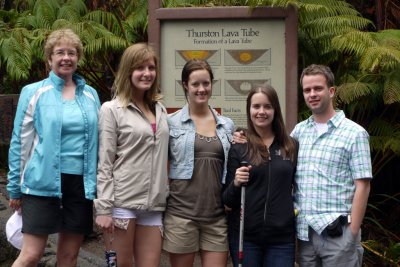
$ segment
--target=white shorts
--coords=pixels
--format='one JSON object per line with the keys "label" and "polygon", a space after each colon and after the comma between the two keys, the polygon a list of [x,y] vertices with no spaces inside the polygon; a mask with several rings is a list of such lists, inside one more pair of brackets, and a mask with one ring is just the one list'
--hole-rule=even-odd
{"label": "white shorts", "polygon": [[147,226],[162,226],[162,212],[160,211],[147,211],[131,209],[121,208],[113,208],[113,218],[116,219],[136,219],[136,224]]}

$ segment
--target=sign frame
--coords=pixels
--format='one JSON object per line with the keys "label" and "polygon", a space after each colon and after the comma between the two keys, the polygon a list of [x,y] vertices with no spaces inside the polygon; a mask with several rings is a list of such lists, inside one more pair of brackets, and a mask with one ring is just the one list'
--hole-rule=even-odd
{"label": "sign frame", "polygon": [[[217,22],[223,20],[239,19],[243,21],[260,20],[284,20],[285,56],[284,70],[282,70],[285,74],[285,99],[279,98],[283,109],[282,111],[285,115],[285,121],[286,127],[290,132],[297,123],[298,95],[298,37],[297,32],[298,28],[297,11],[292,5],[286,8],[270,7],[259,7],[251,8],[247,6],[221,7],[195,7],[173,8],[161,8],[161,0],[153,0],[148,2],[149,15],[148,20],[148,41],[156,50],[159,57],[162,46],[161,41],[161,25],[163,22],[192,20],[207,21],[213,21]],[[161,78],[163,73],[159,73]],[[162,84],[160,89],[163,90]],[[164,63],[160,62],[161,66]]]}

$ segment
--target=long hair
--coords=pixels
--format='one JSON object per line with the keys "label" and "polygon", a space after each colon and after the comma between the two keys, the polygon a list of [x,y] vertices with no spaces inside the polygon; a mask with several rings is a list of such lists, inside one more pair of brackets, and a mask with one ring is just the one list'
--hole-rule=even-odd
{"label": "long hair", "polygon": [[270,156],[269,151],[258,134],[251,119],[250,109],[251,107],[251,101],[254,94],[259,93],[265,94],[268,98],[274,110],[274,117],[272,123],[272,130],[275,135],[275,140],[280,144],[282,155],[285,158],[290,158],[293,163],[296,159],[297,150],[295,141],[290,137],[285,127],[278,96],[274,88],[268,84],[251,89],[248,95],[246,104],[247,122],[247,127],[248,129],[246,134],[247,138],[247,155],[251,163],[257,166],[267,161]]}
{"label": "long hair", "polygon": [[153,112],[155,103],[161,99],[161,95],[158,93],[159,83],[159,68],[158,59],[154,50],[151,46],[145,43],[138,43],[128,47],[124,52],[121,59],[116,76],[114,84],[115,91],[113,99],[117,97],[121,100],[123,107],[127,107],[132,98],[131,91],[137,89],[133,87],[131,80],[131,76],[133,71],[145,62],[149,60],[153,59],[156,67],[156,78],[154,82],[149,90],[145,92],[144,97],[144,102]]}

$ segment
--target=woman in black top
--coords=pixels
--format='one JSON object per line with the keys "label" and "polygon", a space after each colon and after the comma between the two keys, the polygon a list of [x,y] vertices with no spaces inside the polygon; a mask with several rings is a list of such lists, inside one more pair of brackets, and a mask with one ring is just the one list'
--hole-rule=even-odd
{"label": "woman in black top", "polygon": [[[241,185],[246,183],[246,198],[244,220],[243,266],[249,266],[253,267],[260,266],[294,266],[295,252],[295,217],[292,196],[292,186],[296,168],[297,146],[296,142],[290,137],[285,128],[278,97],[276,92],[272,86],[263,86],[251,90],[247,98],[247,119],[246,144],[233,144],[230,151],[228,161],[228,171],[226,179],[226,187],[223,193],[223,201],[226,207],[232,210],[228,213],[229,235],[230,250],[234,266],[238,265],[239,230],[240,218],[240,207]],[[242,161],[248,162],[248,166],[239,167]]]}

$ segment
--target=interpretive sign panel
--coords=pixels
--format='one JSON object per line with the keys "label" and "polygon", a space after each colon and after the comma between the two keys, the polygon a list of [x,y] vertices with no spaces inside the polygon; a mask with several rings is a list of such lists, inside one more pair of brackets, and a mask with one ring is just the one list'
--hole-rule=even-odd
{"label": "interpretive sign panel", "polygon": [[[247,7],[233,7],[229,8],[182,8],[176,9],[156,8],[150,17],[149,23],[159,24],[159,29],[154,28],[156,34],[150,32],[153,27],[149,27],[149,42],[155,45],[160,55],[161,89],[164,96],[164,103],[170,111],[180,108],[186,103],[180,79],[182,68],[187,61],[193,58],[205,59],[211,66],[214,72],[213,90],[210,104],[224,115],[230,117],[234,122],[236,126],[246,126],[246,98],[250,89],[257,85],[270,84],[277,90],[281,104],[283,114],[289,129],[293,127],[297,120],[297,22],[296,13],[292,10],[269,8],[259,8],[251,10]],[[290,15],[295,17],[289,24],[288,19]],[[291,47],[294,51],[288,50],[288,41]]]}

